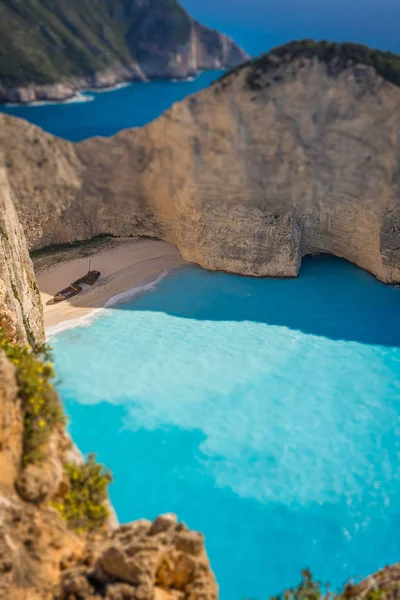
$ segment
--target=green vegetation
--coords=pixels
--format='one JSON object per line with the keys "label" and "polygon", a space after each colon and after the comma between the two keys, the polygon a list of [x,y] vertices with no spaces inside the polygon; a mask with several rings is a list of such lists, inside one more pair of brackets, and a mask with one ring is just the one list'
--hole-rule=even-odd
{"label": "green vegetation", "polygon": [[115,237],[111,234],[101,234],[85,240],[80,240],[73,242],[47,246],[47,247],[36,250],[32,250],[30,253],[31,258],[36,258],[47,255],[53,255],[57,251],[66,251],[77,248],[81,247],[90,246],[97,243],[102,243],[105,239]]}
{"label": "green vegetation", "polygon": [[22,403],[24,423],[23,454],[23,464],[27,465],[32,463],[39,464],[45,457],[45,446],[56,426],[64,422],[63,411],[58,397],[53,387],[54,370],[50,361],[51,356],[48,347],[44,345],[37,345],[33,347],[25,346],[10,339],[6,334],[0,318],[0,347],[15,367],[19,393]]}
{"label": "green vegetation", "polygon": [[20,302],[20,300],[18,292],[16,285],[12,282],[11,281],[11,286],[13,293],[14,296],[17,301]]}
{"label": "green vegetation", "polygon": [[337,43],[326,41],[303,40],[289,43],[273,49],[268,53],[252,60],[223,75],[218,81],[226,80],[231,75],[237,73],[244,67],[250,67],[247,77],[247,85],[254,90],[261,89],[265,84],[262,80],[262,76],[267,73],[274,74],[282,64],[289,63],[294,60],[303,58],[308,59],[317,57],[319,61],[327,63],[330,67],[332,75],[355,64],[360,64],[374,67],[378,74],[391,83],[400,86],[400,55],[371,48],[364,45],[353,43]]}
{"label": "green vegetation", "polygon": [[41,84],[51,83],[72,77],[86,77],[114,65],[129,65],[152,54],[165,53],[188,40],[191,27],[191,18],[176,0],[156,0],[140,2],[136,0],[33,0],[1,0],[0,8],[0,84],[11,87],[32,83]]}
{"label": "green vegetation", "polygon": [[[22,404],[24,425],[22,465],[39,464],[46,458],[46,445],[56,427],[65,423],[62,407],[57,394],[53,387],[54,372],[51,362],[52,356],[49,347],[45,344],[37,344],[32,347],[24,346],[7,336],[0,316],[0,348],[15,367],[19,394]],[[111,473],[101,465],[96,463],[94,455],[89,455],[87,462],[80,465],[70,464],[63,465],[70,485],[64,497],[50,504],[60,512],[70,528],[78,531],[98,529],[103,526],[110,512],[104,504],[108,496],[108,486],[112,479]]]}
{"label": "green vegetation", "polygon": [[386,598],[386,590],[382,589],[372,589],[362,594],[359,586],[347,584],[341,592],[334,592],[330,590],[329,584],[322,586],[320,582],[314,580],[310,571],[307,569],[302,572],[302,579],[299,585],[292,589],[287,590],[281,595],[271,597],[270,600],[351,600],[362,596],[362,600],[380,600]]}
{"label": "green vegetation", "polygon": [[58,510],[67,523],[70,528],[80,532],[86,530],[92,530],[100,528],[104,525],[109,513],[108,509],[104,504],[108,496],[108,486],[112,479],[111,473],[101,465],[96,463],[94,455],[89,455],[87,462],[81,465],[67,464],[65,468],[70,484],[70,488],[64,498],[59,501],[53,502],[52,506]]}
{"label": "green vegetation", "polygon": [[37,283],[35,279],[32,281],[30,281],[30,285],[33,290],[34,290],[37,295],[40,295],[40,290]]}
{"label": "green vegetation", "polygon": [[5,227],[4,222],[0,221],[0,236],[1,236],[6,240],[8,240],[8,236]]}

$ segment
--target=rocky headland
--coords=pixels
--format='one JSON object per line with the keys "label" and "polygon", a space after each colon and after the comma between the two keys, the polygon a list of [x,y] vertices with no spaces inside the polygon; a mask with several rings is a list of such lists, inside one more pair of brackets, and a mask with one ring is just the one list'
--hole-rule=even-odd
{"label": "rocky headland", "polygon": [[265,56],[241,66],[201,92],[176,104],[148,126],[124,131],[111,138],[93,138],[76,145],[54,137],[21,120],[0,115],[0,146],[5,176],[31,250],[99,235],[130,236],[145,235],[176,244],[184,259],[207,268],[257,276],[296,277],[304,255],[326,253],[342,257],[371,272],[384,283],[400,283],[400,89],[398,85],[399,59],[355,45],[302,42],[284,46]]}
{"label": "rocky headland", "polygon": [[29,103],[40,101],[63,101],[73,99],[79,90],[108,88],[122,82],[173,78],[180,79],[195,76],[201,71],[234,67],[249,57],[227,36],[203,25],[193,19],[176,0],[100,0],[94,4],[89,0],[53,0],[50,8],[46,0],[8,0],[0,4],[0,102]]}
{"label": "rocky headland", "polygon": [[[102,234],[148,236],[175,243],[184,257],[208,268],[261,276],[296,276],[303,255],[326,252],[345,257],[390,284],[400,281],[400,93],[394,68],[356,46],[302,43],[287,46],[235,70],[208,89],[176,105],[149,126],[120,133],[111,139],[93,139],[74,145],[47,134],[31,124],[2,115],[0,123],[0,597],[9,600],[100,600],[216,600],[219,592],[205,553],[202,534],[191,532],[171,515],[118,527],[110,517],[106,491],[109,474],[93,462],[85,464],[66,433],[60,402],[52,386],[53,374],[43,342],[43,317],[38,288],[28,250],[85,239]],[[343,597],[373,600],[398,597],[400,575],[396,564],[345,590]],[[295,599],[318,597],[308,578]]]}

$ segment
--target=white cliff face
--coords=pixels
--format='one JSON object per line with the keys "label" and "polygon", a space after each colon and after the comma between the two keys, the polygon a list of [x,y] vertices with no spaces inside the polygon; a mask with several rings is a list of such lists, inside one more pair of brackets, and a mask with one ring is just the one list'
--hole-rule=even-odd
{"label": "white cliff face", "polygon": [[0,314],[4,326],[10,334],[16,334],[21,341],[33,343],[42,339],[43,335],[42,310],[41,300],[32,265],[29,255],[23,230],[19,222],[12,200],[12,192],[7,177],[7,173],[3,166],[0,166]]}
{"label": "white cliff face", "polygon": [[211,70],[236,67],[250,57],[227,36],[213,29],[204,26],[196,21],[192,21],[190,27],[190,33],[187,41],[177,45],[167,51],[161,46],[155,49],[153,44],[144,41],[141,46],[142,54],[138,61],[142,73],[149,79],[174,78],[184,78],[197,75],[204,70]]}
{"label": "white cliff face", "polygon": [[271,72],[262,73],[254,85],[254,65],[244,66],[207,89],[177,104],[147,127],[124,131],[110,139],[95,138],[76,145],[48,136],[32,125],[7,117],[1,117],[0,146],[6,158],[8,176],[16,206],[31,248],[89,238],[98,234],[154,236],[176,244],[185,259],[209,268],[250,275],[288,277],[297,275],[304,254],[329,253],[348,259],[388,283],[400,282],[400,89],[380,77],[373,68],[356,64],[333,73],[328,64],[304,57],[285,64]]}

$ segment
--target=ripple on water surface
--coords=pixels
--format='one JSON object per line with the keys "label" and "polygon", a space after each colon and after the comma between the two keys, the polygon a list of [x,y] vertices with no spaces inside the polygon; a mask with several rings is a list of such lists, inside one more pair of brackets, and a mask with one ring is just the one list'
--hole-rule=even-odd
{"label": "ripple on water surface", "polygon": [[207,548],[221,588],[221,600],[263,599],[298,580],[301,567],[310,566],[317,577],[338,586],[351,576],[361,576],[400,558],[400,512],[399,436],[400,426],[400,290],[391,289],[344,261],[325,257],[305,260],[299,280],[263,280],[207,272],[191,266],[161,282],[154,291],[112,309],[89,326],[64,331],[55,338],[56,365],[61,381],[58,387],[72,420],[71,433],[84,452],[92,451],[115,472],[111,495],[121,521],[172,511],[206,535]]}

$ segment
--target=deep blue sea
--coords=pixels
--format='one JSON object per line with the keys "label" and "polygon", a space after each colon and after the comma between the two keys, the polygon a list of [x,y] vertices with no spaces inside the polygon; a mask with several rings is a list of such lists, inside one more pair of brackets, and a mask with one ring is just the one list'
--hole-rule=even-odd
{"label": "deep blue sea", "polygon": [[134,83],[111,92],[87,92],[81,95],[86,101],[56,104],[44,104],[37,106],[0,106],[1,111],[30,121],[38,125],[48,132],[72,141],[78,141],[95,136],[110,136],[125,128],[140,126],[152,121],[175,102],[207,86],[222,73],[221,71],[205,72],[192,81],[154,81],[146,83]]}
{"label": "deep blue sea", "polygon": [[299,580],[301,568],[310,567],[317,577],[338,587],[350,577],[361,577],[400,558],[400,460],[400,290],[387,287],[347,262],[329,257],[305,258],[298,280],[257,279],[209,272],[191,266],[162,280],[154,290],[108,310],[88,326],[64,330],[53,339],[60,392],[71,420],[72,436],[84,452],[94,451],[115,473],[110,495],[121,522],[173,511],[192,528],[202,530],[221,591],[221,600],[266,599]]}

